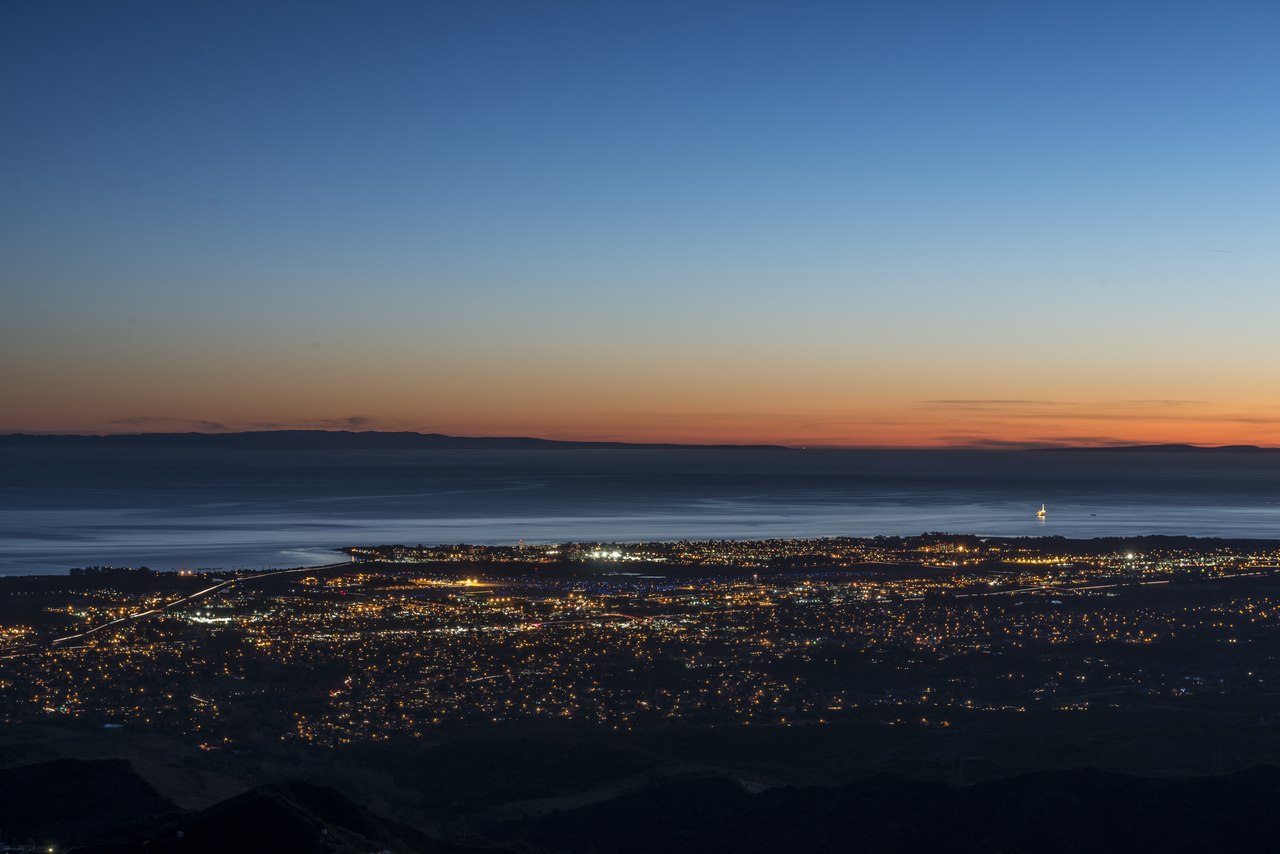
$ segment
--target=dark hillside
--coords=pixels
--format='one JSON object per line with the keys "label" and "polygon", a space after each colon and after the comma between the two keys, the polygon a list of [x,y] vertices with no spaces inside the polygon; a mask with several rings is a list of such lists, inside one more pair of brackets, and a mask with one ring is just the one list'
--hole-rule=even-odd
{"label": "dark hillside", "polygon": [[958,787],[883,774],[854,784],[828,788],[780,788],[753,795],[724,778],[696,778],[668,783],[601,803],[507,825],[507,831],[520,840],[552,851],[630,854],[656,850],[673,854],[723,852],[858,852],[862,854],[901,854],[923,851],[945,854],[1040,852],[1044,854],[1235,851],[1248,850],[1280,833],[1280,770],[1268,767],[1225,776],[1186,778],[1143,778],[1091,770],[1049,771]]}
{"label": "dark hillside", "polygon": [[135,772],[127,759],[97,760],[60,759],[0,771],[0,825],[6,841],[35,840],[70,840],[81,839],[124,823],[151,822],[177,814],[177,808],[159,794]]}

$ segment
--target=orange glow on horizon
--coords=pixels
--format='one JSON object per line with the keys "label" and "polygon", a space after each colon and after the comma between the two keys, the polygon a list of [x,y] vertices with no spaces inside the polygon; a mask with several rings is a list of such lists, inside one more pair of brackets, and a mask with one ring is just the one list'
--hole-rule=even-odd
{"label": "orange glow on horizon", "polygon": [[1088,403],[982,400],[939,400],[880,407],[864,411],[789,413],[620,413],[561,409],[553,416],[546,412],[511,412],[429,417],[425,415],[284,417],[270,412],[244,417],[116,416],[93,422],[68,419],[4,424],[3,432],[114,434],[158,432],[233,432],[253,430],[308,429],[366,431],[406,431],[467,436],[529,436],[554,440],[697,444],[774,444],[799,447],[1008,448],[1182,443],[1207,446],[1238,445],[1280,446],[1280,422],[1272,419],[1267,408],[1217,407],[1197,402],[1129,401]]}
{"label": "orange glow on horizon", "polygon": [[467,436],[530,436],[562,440],[697,443],[758,443],[819,447],[1002,447],[1164,444],[1280,446],[1280,405],[1260,396],[1265,363],[1255,360],[1232,372],[1171,348],[1146,353],[1066,352],[1037,360],[1020,356],[1031,348],[968,348],[936,341],[928,348],[897,337],[875,342],[819,335],[802,347],[768,349],[733,340],[700,347],[684,339],[648,349],[566,337],[548,341],[505,339],[436,342],[439,353],[414,340],[400,352],[384,340],[367,347],[290,347],[284,341],[233,348],[196,335],[186,340],[156,339],[130,349],[85,337],[49,350],[38,371],[24,372],[15,361],[7,362],[5,407],[0,432],[111,433],[300,429],[409,431]]}

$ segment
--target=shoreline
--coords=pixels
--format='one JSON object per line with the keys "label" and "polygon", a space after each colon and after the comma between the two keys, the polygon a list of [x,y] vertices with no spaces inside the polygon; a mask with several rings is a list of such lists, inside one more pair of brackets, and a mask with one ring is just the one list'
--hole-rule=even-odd
{"label": "shoreline", "polygon": [[[1075,557],[1098,557],[1108,550],[1182,550],[1203,557],[1221,556],[1220,549],[1227,548],[1240,552],[1234,557],[1280,556],[1280,537],[1230,537],[1169,534],[1144,534],[1128,536],[1066,537],[1057,535],[1005,536],[950,532],[929,532],[908,536],[899,535],[680,539],[632,541],[583,540],[554,543],[440,543],[432,545],[386,544],[311,548],[316,554],[331,553],[345,559],[326,564],[213,567],[150,568],[143,564],[89,564],[59,572],[33,573],[0,573],[0,582],[22,579],[73,579],[86,570],[98,570],[104,574],[145,571],[162,576],[216,576],[253,577],[318,567],[331,568],[348,563],[408,564],[465,563],[545,564],[563,546],[578,554],[564,561],[607,567],[625,565],[627,561],[652,567],[653,561],[630,555],[649,549],[688,548],[774,551],[777,558],[800,548],[867,547],[900,550],[892,559],[841,560],[833,557],[827,568],[845,568],[855,565],[898,565],[918,563],[913,549],[937,540],[954,540],[1034,551],[1052,546],[1057,550],[1075,550]],[[416,560],[388,556],[397,551],[431,556]],[[591,552],[606,548],[613,552],[626,552],[629,557]],[[736,564],[728,558],[714,566],[729,568]],[[671,563],[685,568],[699,563]],[[817,568],[825,564],[811,563],[806,568]],[[815,560],[822,556],[815,554],[808,556]]]}

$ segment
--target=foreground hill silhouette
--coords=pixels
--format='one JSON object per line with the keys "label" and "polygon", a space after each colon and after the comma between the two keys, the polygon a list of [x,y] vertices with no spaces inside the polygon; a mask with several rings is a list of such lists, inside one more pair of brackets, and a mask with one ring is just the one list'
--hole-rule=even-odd
{"label": "foreground hill silhouette", "polygon": [[0,771],[0,829],[6,842],[82,839],[124,824],[160,821],[178,815],[178,808],[135,773],[129,761],[123,759],[101,760],[59,759]]}
{"label": "foreground hill silhouette", "polygon": [[296,781],[262,786],[194,812],[182,812],[139,778],[126,760],[58,760],[0,771],[0,815],[6,843],[36,843],[88,854],[146,851],[202,854],[229,851],[353,852],[385,851],[428,854],[530,851],[701,854],[716,852],[859,852],[885,854],[926,851],[944,854],[1089,851],[1100,854],[1261,850],[1280,834],[1280,769],[1268,766],[1220,776],[1146,778],[1087,769],[1044,771],[959,786],[883,773],[845,785],[780,787],[753,793],[723,776],[690,776],[663,781],[603,801],[490,825],[485,835],[493,845],[448,841],[379,815],[330,787]]}
{"label": "foreground hill silhouette", "polygon": [[71,850],[85,854],[125,854],[136,851],[211,854],[223,852],[352,852],[389,851],[419,854],[496,854],[504,849],[454,844],[436,839],[408,826],[378,816],[331,788],[302,782],[293,782],[257,788],[199,812],[119,833],[111,838],[93,840]]}
{"label": "foreground hill silhouette", "polygon": [[1272,845],[1280,828],[1280,769],[1268,767],[1223,776],[1178,778],[1143,778],[1092,770],[1046,771],[959,787],[884,774],[844,786],[784,788],[752,794],[724,777],[679,780],[597,804],[506,825],[505,831],[521,841],[546,851],[636,854],[655,850],[671,854],[722,852],[905,854],[912,851],[945,854],[1040,852],[1044,854],[1241,851]]}
{"label": "foreground hill silhouette", "polygon": [[177,852],[363,852],[388,850],[410,854],[474,854],[504,850],[449,843],[377,815],[329,787],[294,781],[254,789],[197,812],[185,812],[160,795],[123,759],[99,760],[60,759],[0,771],[0,845],[37,846],[39,850],[115,853],[140,851]]}

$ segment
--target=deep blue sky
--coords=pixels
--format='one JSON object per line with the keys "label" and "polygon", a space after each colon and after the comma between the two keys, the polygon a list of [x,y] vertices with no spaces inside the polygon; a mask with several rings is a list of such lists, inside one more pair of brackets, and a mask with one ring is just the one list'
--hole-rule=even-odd
{"label": "deep blue sky", "polygon": [[118,429],[191,423],[373,425],[470,432],[848,442],[1157,439],[1280,440],[1266,387],[1280,352],[1272,327],[1280,311],[1280,3],[482,3],[254,4],[6,2],[0,9],[0,282],[4,294],[0,379],[12,404],[0,429]]}

